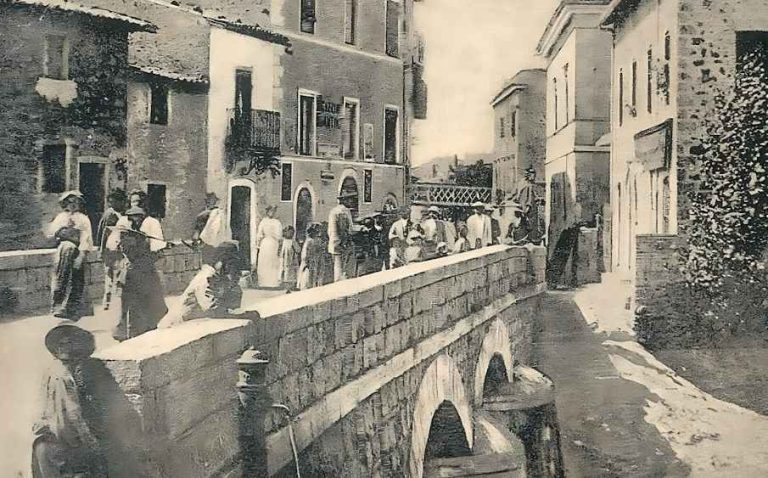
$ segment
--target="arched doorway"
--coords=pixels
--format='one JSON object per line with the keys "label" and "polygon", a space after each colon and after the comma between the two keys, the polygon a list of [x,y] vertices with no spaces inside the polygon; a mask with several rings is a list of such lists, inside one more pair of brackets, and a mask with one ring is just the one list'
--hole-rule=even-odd
{"label": "arched doorway", "polygon": [[391,213],[397,211],[398,207],[398,203],[397,199],[395,195],[391,193],[387,193],[384,199],[382,206],[382,211],[385,213]]}
{"label": "arched doorway", "polygon": [[341,183],[340,191],[342,194],[346,194],[350,196],[346,204],[350,210],[353,217],[357,217],[359,212],[359,195],[357,182],[354,176],[346,176]]}
{"label": "arched doorway", "polygon": [[254,185],[250,180],[235,180],[230,183],[229,190],[229,202],[228,206],[229,220],[229,225],[232,239],[238,242],[243,260],[243,270],[250,270],[252,265],[255,261],[253,255],[255,251],[253,246],[253,242],[255,238],[254,230],[254,225],[256,221],[256,203]]}
{"label": "arched doorway", "polygon": [[454,405],[448,401],[443,401],[436,410],[431,422],[424,457],[425,463],[432,459],[451,458],[471,455],[471,450],[466,438],[460,415]]}
{"label": "arched doorway", "polygon": [[307,187],[300,187],[297,192],[295,200],[295,227],[296,231],[295,235],[296,239],[299,243],[305,242],[307,226],[314,220],[313,196],[311,190]]}

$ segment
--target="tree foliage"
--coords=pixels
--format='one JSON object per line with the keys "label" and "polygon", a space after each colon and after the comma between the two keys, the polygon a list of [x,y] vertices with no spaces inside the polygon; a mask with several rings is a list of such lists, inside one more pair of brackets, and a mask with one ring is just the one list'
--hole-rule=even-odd
{"label": "tree foliage", "polygon": [[763,53],[752,53],[745,58],[737,74],[736,85],[732,91],[718,96],[715,101],[715,110],[706,123],[706,134],[694,158],[701,175],[700,189],[691,193],[690,221],[686,231],[690,242],[683,256],[683,269],[688,284],[716,295],[735,283],[754,285],[764,281],[763,254],[768,244],[768,87]]}
{"label": "tree foliage", "polygon": [[450,166],[449,173],[449,178],[454,184],[465,186],[488,187],[492,187],[493,177],[493,169],[492,164],[486,164],[483,160],[479,160],[472,164],[466,165]]}

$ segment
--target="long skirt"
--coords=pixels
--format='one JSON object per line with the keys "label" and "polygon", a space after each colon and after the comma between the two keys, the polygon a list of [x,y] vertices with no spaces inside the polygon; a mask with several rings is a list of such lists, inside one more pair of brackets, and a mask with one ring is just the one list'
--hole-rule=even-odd
{"label": "long skirt", "polygon": [[257,275],[258,287],[263,288],[279,288],[281,285],[280,270],[280,258],[278,254],[278,241],[270,237],[265,237],[261,242],[258,250],[257,267]]}
{"label": "long skirt", "polygon": [[77,245],[67,241],[62,241],[57,249],[54,260],[54,270],[51,288],[52,294],[52,301],[51,312],[58,317],[76,320],[80,318],[83,310],[84,282],[84,276],[83,261],[78,259],[80,252]]}
{"label": "long skirt", "polygon": [[122,295],[122,307],[120,321],[112,336],[119,341],[135,337],[156,328],[158,323],[168,311],[165,301],[162,285],[158,272],[154,267],[133,268],[129,266],[126,272]]}

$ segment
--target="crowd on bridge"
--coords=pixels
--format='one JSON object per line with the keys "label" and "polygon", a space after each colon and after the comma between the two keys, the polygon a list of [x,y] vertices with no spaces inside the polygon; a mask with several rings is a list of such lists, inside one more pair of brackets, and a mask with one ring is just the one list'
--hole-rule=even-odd
{"label": "crowd on bridge", "polygon": [[[147,193],[136,189],[127,194],[117,189],[108,196],[109,205],[93,235],[89,218],[83,212],[83,195],[78,191],[67,191],[60,196],[61,211],[48,226],[47,234],[57,241],[52,284],[51,307],[53,316],[69,320],[49,331],[45,344],[57,361],[44,381],[45,409],[35,431],[33,454],[34,476],[67,476],[60,472],[87,472],[99,477],[98,443],[85,425],[82,397],[81,366],[93,351],[93,336],[73,323],[84,314],[85,258],[87,251],[97,250],[103,263],[105,279],[103,309],[117,308],[119,319],[112,335],[119,342],[158,328],[167,328],[194,318],[231,316],[240,309],[244,285],[292,292],[497,244],[519,245],[542,242],[543,233],[537,222],[535,203],[512,202],[500,207],[478,202],[467,208],[425,207],[419,220],[413,220],[416,210],[408,207],[353,219],[353,197],[344,191],[338,195],[338,204],[330,211],[327,222],[309,224],[300,238],[292,226],[284,227],[275,217],[276,207],[270,206],[257,228],[255,263],[244,257],[237,242],[228,240],[224,219],[215,194],[207,194],[205,211],[197,216],[191,240],[180,244],[199,251],[203,263],[175,306],[167,308],[161,277],[156,266],[163,249],[181,246],[165,241],[160,221],[147,213]],[[502,231],[502,216],[507,216],[508,226]]]}

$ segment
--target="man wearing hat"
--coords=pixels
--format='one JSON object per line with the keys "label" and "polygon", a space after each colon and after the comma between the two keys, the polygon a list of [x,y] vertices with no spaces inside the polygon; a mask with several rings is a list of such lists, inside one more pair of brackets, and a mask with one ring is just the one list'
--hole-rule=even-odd
{"label": "man wearing hat", "polygon": [[86,418],[91,415],[82,397],[86,397],[85,364],[96,347],[92,333],[71,324],[63,324],[55,327],[48,332],[45,338],[46,347],[55,359],[46,373],[42,385],[42,410],[39,418],[33,427],[32,462],[32,478],[40,478],[77,476],[88,477],[107,476],[99,444]]}
{"label": "man wearing hat", "polygon": [[219,199],[215,193],[210,192],[206,194],[205,200],[206,210],[197,215],[195,222],[195,228],[193,234],[193,241],[199,241],[203,244],[202,251],[202,255],[206,256],[214,253],[214,249],[225,239],[224,235],[225,231],[223,214],[221,210],[218,206]]}
{"label": "man wearing hat", "polygon": [[487,246],[491,244],[491,226],[490,219],[485,213],[485,205],[481,202],[476,202],[471,205],[475,212],[467,220],[468,233],[467,237],[470,249],[475,249]]}
{"label": "man wearing hat", "polygon": [[237,242],[232,241],[224,241],[207,257],[200,270],[194,277],[182,294],[178,303],[163,317],[157,328],[167,328],[185,321],[197,318],[206,318],[225,317],[232,314],[232,311],[240,307],[242,298],[242,290],[238,283],[239,269],[239,254]]}
{"label": "man wearing hat", "polygon": [[390,228],[388,234],[388,238],[390,249],[389,255],[390,261],[390,268],[399,267],[406,264],[405,255],[405,249],[407,245],[407,234],[409,229],[410,215],[410,208],[404,206],[400,211],[400,218],[393,223]]}
{"label": "man wearing hat", "polygon": [[158,258],[157,251],[152,248],[153,241],[158,241],[144,230],[144,223],[149,219],[144,209],[135,205],[125,212],[129,228],[119,226],[115,229],[119,234],[119,249],[126,257],[123,285],[120,321],[112,335],[118,342],[134,337],[156,328],[158,322],[167,312],[162,284],[155,264]]}
{"label": "man wearing hat", "polygon": [[93,242],[91,224],[89,219],[83,212],[83,196],[79,191],[74,190],[63,193],[60,197],[59,202],[63,210],[53,220],[47,227],[47,235],[56,239],[57,243],[57,249],[54,259],[54,269],[51,289],[52,293],[51,310],[55,317],[77,320],[83,314],[82,305],[84,285],[84,275],[83,262],[86,252],[93,249]]}
{"label": "man wearing hat", "polygon": [[122,254],[113,247],[108,247],[111,242],[109,239],[113,232],[113,228],[118,224],[126,209],[126,204],[128,199],[125,193],[122,189],[114,189],[109,195],[107,199],[109,206],[102,216],[97,229],[97,238],[99,250],[105,273],[104,278],[104,294],[102,303],[104,310],[108,310],[111,304],[112,298],[118,291],[117,284]]}
{"label": "man wearing hat", "polygon": [[501,229],[500,224],[498,220],[494,215],[496,208],[489,204],[485,206],[485,213],[487,217],[486,224],[490,223],[491,239],[490,244],[500,244],[501,236]]}
{"label": "man wearing hat", "polygon": [[350,209],[348,207],[349,202],[357,195],[341,190],[337,196],[338,204],[330,211],[328,219],[328,251],[333,257],[334,282],[346,279],[348,274],[347,273],[351,265],[350,263],[353,256],[352,229],[353,222]]}
{"label": "man wearing hat", "polygon": [[525,171],[525,178],[518,187],[518,192],[516,200],[522,209],[523,216],[525,216],[528,223],[531,240],[535,243],[539,243],[543,237],[544,231],[544,227],[542,223],[541,211],[539,211],[539,205],[544,203],[544,196],[540,186],[536,184],[536,170],[532,167],[528,167]]}

